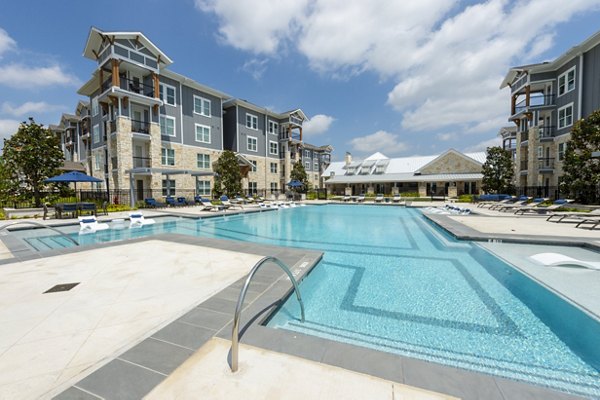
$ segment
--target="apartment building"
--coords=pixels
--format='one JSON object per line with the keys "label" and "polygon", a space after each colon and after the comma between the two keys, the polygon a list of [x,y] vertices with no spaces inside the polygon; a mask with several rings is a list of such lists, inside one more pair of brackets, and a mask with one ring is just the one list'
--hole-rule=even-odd
{"label": "apartment building", "polygon": [[[52,128],[61,135],[66,158],[75,161],[85,161],[90,174],[103,179],[102,189],[112,192],[129,192],[134,200],[161,195],[211,195],[214,179],[212,166],[223,150],[233,150],[237,154],[244,177],[243,188],[250,193],[281,192],[289,180],[290,166],[285,163],[306,144],[301,141],[302,123],[308,119],[300,109],[278,114],[202,84],[168,69],[172,60],[140,32],[105,32],[92,27],[84,51],[84,56],[98,63],[90,78],[77,93],[89,98],[89,104],[81,102],[77,112],[82,115],[64,115],[60,124]],[[328,161],[332,149],[324,145],[316,157]],[[81,129],[80,142],[71,145],[73,129]],[[291,136],[298,134],[301,139],[290,145]],[[311,167],[314,167],[313,154],[311,149]]]}
{"label": "apartment building", "polygon": [[575,121],[586,117],[594,111],[600,108],[600,31],[552,61],[510,68],[499,88],[510,87],[511,92],[510,115],[509,120],[516,125],[515,145],[516,185],[520,193],[535,196],[555,197],[559,195],[558,186],[566,145],[570,138],[570,132]]}

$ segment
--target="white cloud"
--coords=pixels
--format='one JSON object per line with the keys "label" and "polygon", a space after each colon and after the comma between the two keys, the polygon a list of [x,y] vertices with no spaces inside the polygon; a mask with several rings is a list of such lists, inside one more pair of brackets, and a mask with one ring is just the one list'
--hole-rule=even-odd
{"label": "white cloud", "polygon": [[452,141],[457,139],[458,137],[458,136],[455,132],[451,132],[449,133],[441,133],[437,135],[436,136],[437,139],[441,141]]}
{"label": "white cloud", "polygon": [[260,80],[267,68],[268,59],[264,59],[260,60],[255,58],[247,61],[243,64],[242,69],[243,70],[248,73],[252,76],[254,80]]}
{"label": "white cloud", "polygon": [[21,122],[17,120],[11,119],[0,119],[0,147],[3,147],[3,139],[8,139],[12,134],[16,133]]}
{"label": "white cloud", "polygon": [[487,147],[501,146],[501,139],[497,137],[483,141],[471,146],[469,146],[463,149],[464,152],[475,152],[486,151]]}
{"label": "white cloud", "polygon": [[16,48],[16,42],[10,37],[6,31],[1,28],[0,29],[0,57],[1,59],[3,53],[12,49]]}
{"label": "white cloud", "polygon": [[310,137],[319,135],[323,133],[327,132],[332,123],[336,120],[334,117],[322,114],[314,115],[309,121],[303,123],[303,133]]}
{"label": "white cloud", "polygon": [[78,79],[62,70],[60,66],[57,65],[45,67],[32,67],[21,64],[11,64],[0,66],[0,84],[20,89],[24,88],[28,89],[54,85],[76,85],[80,83]]}
{"label": "white cloud", "polygon": [[[508,112],[508,95],[497,88],[510,66],[523,62],[528,55],[541,56],[552,46],[556,25],[569,20],[576,14],[600,9],[600,0],[490,0],[466,7],[454,0],[423,0],[419,1],[359,0],[287,0],[273,3],[229,0],[195,0],[199,9],[216,14],[219,18],[221,38],[229,45],[245,50],[274,56],[281,49],[294,48],[307,58],[310,66],[316,71],[334,76],[349,76],[371,70],[394,84],[388,95],[388,104],[403,115],[402,129],[413,131],[451,129],[465,134],[481,132],[485,128],[493,132],[505,123]],[[256,18],[246,17],[249,7]],[[502,120],[497,127],[491,125]]]}
{"label": "white cloud", "polygon": [[388,156],[398,155],[407,150],[409,146],[407,144],[400,141],[399,135],[394,134],[381,130],[372,134],[352,139],[349,143],[351,146],[353,151],[363,154],[371,154],[375,152],[382,151]]}
{"label": "white cloud", "polygon": [[8,102],[4,102],[0,109],[2,113],[11,115],[16,117],[23,116],[29,116],[33,113],[43,113],[59,111],[66,107],[59,105],[55,105],[49,104],[45,102],[26,102],[18,106],[14,106]]}

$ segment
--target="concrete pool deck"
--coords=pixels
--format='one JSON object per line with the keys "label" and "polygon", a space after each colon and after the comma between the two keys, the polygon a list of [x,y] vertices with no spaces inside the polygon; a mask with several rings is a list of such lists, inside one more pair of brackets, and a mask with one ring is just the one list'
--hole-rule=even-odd
{"label": "concrete pool deck", "polygon": [[[261,323],[267,315],[289,291],[290,284],[278,269],[267,271],[252,284],[242,324],[245,332],[241,339],[243,343],[278,353],[276,357],[286,364],[295,365],[304,363],[298,357],[325,365],[332,365],[394,382],[469,399],[485,398],[496,399],[528,398],[535,399],[572,399],[576,397],[531,385],[399,356],[379,352],[308,336],[265,327]],[[211,337],[230,339],[232,313],[236,297],[241,287],[240,279],[204,301],[200,296],[189,307],[170,312],[170,317],[151,327],[92,367],[71,379],[49,389],[46,397],[57,394],[57,399],[88,398],[141,398],[153,389],[160,390],[158,384],[170,375]],[[167,247],[192,245],[235,252],[241,256],[279,254],[302,275],[309,269],[306,265],[317,261],[319,257],[315,252],[246,243],[202,239],[177,235],[161,235],[156,238],[72,250],[72,254],[78,254],[84,258],[91,251],[106,250],[109,258],[120,247],[131,246],[144,250],[149,242],[159,241]],[[0,270],[11,266],[16,268],[36,262],[43,263],[53,259],[67,263],[70,250],[64,255],[3,265]],[[17,398],[36,397],[25,395],[28,387],[36,385],[32,375],[17,381]],[[333,369],[330,374],[321,373],[324,381],[336,383],[339,376],[347,376],[348,371]],[[202,215],[195,207],[177,208],[177,214],[185,216]],[[282,379],[274,379],[271,386],[264,386],[265,393],[282,385]],[[475,229],[464,224],[452,217],[443,216],[472,233]],[[143,265],[158,266],[163,265],[153,256]],[[143,210],[147,217],[166,213],[162,210],[152,211]],[[567,241],[582,239],[569,234],[558,235]],[[261,356],[257,356],[255,369],[268,368],[262,365]],[[531,218],[517,218],[524,229]],[[127,213],[111,214],[106,219],[126,217]],[[244,346],[239,357],[243,361],[249,348]],[[220,363],[225,362],[221,350],[211,349],[221,353]],[[197,392],[191,392],[188,398],[197,398]],[[102,265],[103,256],[98,256],[97,264]],[[0,344],[0,358],[6,349]],[[494,233],[477,231],[482,235],[494,235]],[[549,225],[572,226],[567,224],[545,223]],[[160,287],[162,281],[147,287]],[[259,393],[256,398],[268,398]],[[464,218],[483,218],[478,215]],[[0,385],[0,399],[4,397]],[[217,213],[204,212],[211,216]],[[490,224],[481,224],[483,229]],[[122,382],[119,377],[128,378]],[[27,309],[27,301],[22,304]],[[270,360],[270,353],[265,357]]]}

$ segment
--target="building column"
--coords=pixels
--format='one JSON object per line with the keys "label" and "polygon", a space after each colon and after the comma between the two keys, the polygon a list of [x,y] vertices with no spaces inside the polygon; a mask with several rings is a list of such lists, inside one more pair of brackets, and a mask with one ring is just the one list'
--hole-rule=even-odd
{"label": "building column", "polygon": [[112,61],[112,86],[120,87],[119,67],[119,63],[118,60],[114,59]]}

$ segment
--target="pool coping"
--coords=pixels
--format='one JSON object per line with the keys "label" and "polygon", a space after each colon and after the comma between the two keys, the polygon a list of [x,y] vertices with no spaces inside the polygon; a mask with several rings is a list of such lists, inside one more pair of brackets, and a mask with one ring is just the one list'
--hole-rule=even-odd
{"label": "pool coping", "polygon": [[[553,400],[579,399],[583,398],[536,385],[427,361],[379,351],[285,330],[265,327],[264,323],[292,292],[291,285],[283,271],[276,270],[257,277],[250,287],[241,322],[241,342],[268,350],[284,353],[413,386],[468,399],[508,399],[519,398]],[[231,327],[235,302],[245,278],[242,278],[158,331],[152,332],[140,343],[113,359],[55,397],[62,400],[75,398],[94,399],[123,398],[124,393],[138,399],[148,393],[214,335],[231,341]],[[161,240],[223,249],[254,254],[274,255],[283,254],[300,282],[317,265],[323,253],[312,250],[219,239],[202,238],[176,234],[161,234],[153,236],[45,252],[37,258],[153,240]],[[156,371],[156,363],[169,364],[170,371]],[[193,331],[195,340],[181,333],[182,328],[185,332]],[[185,341],[194,342],[193,347]],[[24,259],[9,259],[15,262]],[[245,356],[241,352],[240,361]]]}

